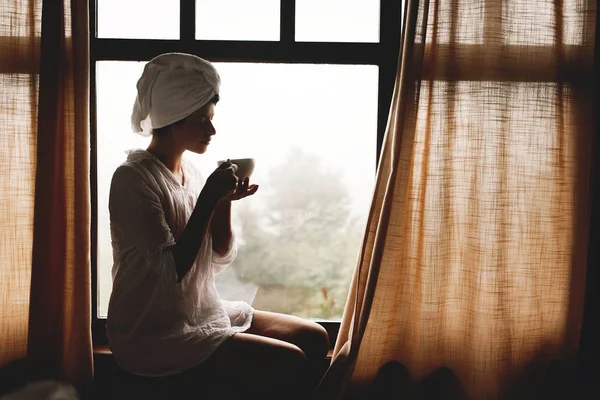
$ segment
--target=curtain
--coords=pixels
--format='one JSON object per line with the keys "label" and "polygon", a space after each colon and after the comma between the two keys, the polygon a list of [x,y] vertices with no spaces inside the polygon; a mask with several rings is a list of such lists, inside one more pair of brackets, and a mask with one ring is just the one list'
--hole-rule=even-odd
{"label": "curtain", "polygon": [[589,199],[594,96],[593,73],[596,0],[407,0],[406,5],[399,68],[367,226],[331,365],[314,398],[373,398],[382,384],[389,393],[401,393],[410,398],[434,398],[436,389],[440,398],[532,398],[555,387],[547,383],[566,378],[565,371],[552,375],[553,366],[569,366],[575,363],[583,314],[590,207]]}
{"label": "curtain", "polygon": [[38,72],[39,68],[39,42],[41,30],[41,2],[0,0],[0,29],[0,188],[2,192],[0,199],[0,300],[0,366],[26,355],[33,232],[33,211],[35,192]]}
{"label": "curtain", "polygon": [[85,392],[92,381],[90,241],[89,156],[89,45],[88,2],[81,0],[48,1],[34,0],[0,0],[0,150],[0,186],[2,193],[0,200],[0,300],[0,366],[26,357],[33,378],[50,378],[68,381]]}

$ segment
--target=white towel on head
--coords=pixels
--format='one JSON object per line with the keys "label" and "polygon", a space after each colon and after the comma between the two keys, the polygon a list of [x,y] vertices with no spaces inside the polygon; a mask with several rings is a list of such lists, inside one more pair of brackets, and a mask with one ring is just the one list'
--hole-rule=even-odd
{"label": "white towel on head", "polygon": [[131,121],[133,131],[144,136],[149,136],[152,129],[160,128],[181,120],[199,109],[210,101],[215,95],[219,94],[220,78],[214,66],[208,61],[194,55],[182,53],[165,53],[154,58],[147,63],[141,76],[137,83],[137,89],[138,93],[134,104]]}

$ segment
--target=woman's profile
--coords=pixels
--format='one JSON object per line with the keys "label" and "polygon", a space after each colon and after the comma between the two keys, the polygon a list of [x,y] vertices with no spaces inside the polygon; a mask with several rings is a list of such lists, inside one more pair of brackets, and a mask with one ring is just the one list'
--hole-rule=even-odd
{"label": "woman's profile", "polygon": [[152,377],[176,375],[204,366],[230,377],[232,385],[220,389],[224,399],[233,387],[241,388],[241,393],[271,398],[305,397],[316,383],[309,372],[314,364],[322,363],[329,346],[327,333],[320,325],[297,317],[256,310],[247,303],[221,300],[215,286],[215,276],[233,261],[237,253],[236,240],[231,227],[231,204],[257,193],[258,185],[236,179],[234,164],[223,162],[205,180],[183,155],[186,151],[205,154],[216,131],[212,123],[219,97],[220,76],[211,63],[192,54],[168,53],[157,56],[146,65],[137,85],[137,93],[131,119],[133,132],[152,137],[148,148],[129,151],[126,159],[115,171],[111,182],[109,208],[114,262],[112,273],[113,285],[107,320],[107,333],[110,347],[118,364],[129,373]]}

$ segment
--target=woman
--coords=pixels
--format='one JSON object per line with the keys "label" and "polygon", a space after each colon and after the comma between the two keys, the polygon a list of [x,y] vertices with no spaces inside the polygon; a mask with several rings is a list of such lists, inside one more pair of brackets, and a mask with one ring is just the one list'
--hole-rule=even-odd
{"label": "woman", "polygon": [[[237,248],[231,226],[231,203],[255,194],[259,186],[236,180],[236,167],[229,162],[222,163],[204,182],[198,172],[183,157],[184,151],[204,154],[216,132],[212,122],[219,96],[220,77],[212,64],[196,56],[179,53],[168,53],[156,57],[147,64],[137,84],[138,93],[132,115],[132,127],[135,132],[153,137],[147,149],[130,151],[127,159],[114,173],[111,185],[109,203],[114,260],[113,285],[107,320],[107,336],[116,361],[128,372],[146,376],[167,376],[207,366],[228,376],[248,393],[277,398],[290,398],[289,394],[308,393],[315,382],[307,379],[312,364],[322,363],[329,346],[327,333],[320,325],[292,316],[255,310],[246,303],[221,300],[215,288],[214,276],[229,265],[236,256]],[[288,389],[281,394],[278,384]]]}

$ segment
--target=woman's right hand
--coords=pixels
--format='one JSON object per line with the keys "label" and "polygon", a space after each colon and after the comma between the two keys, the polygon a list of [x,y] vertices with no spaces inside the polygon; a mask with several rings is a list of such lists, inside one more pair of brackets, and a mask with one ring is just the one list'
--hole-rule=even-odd
{"label": "woman's right hand", "polygon": [[219,165],[208,178],[205,185],[205,189],[217,200],[220,200],[224,197],[234,192],[238,185],[238,179],[235,173],[238,167],[228,160]]}

